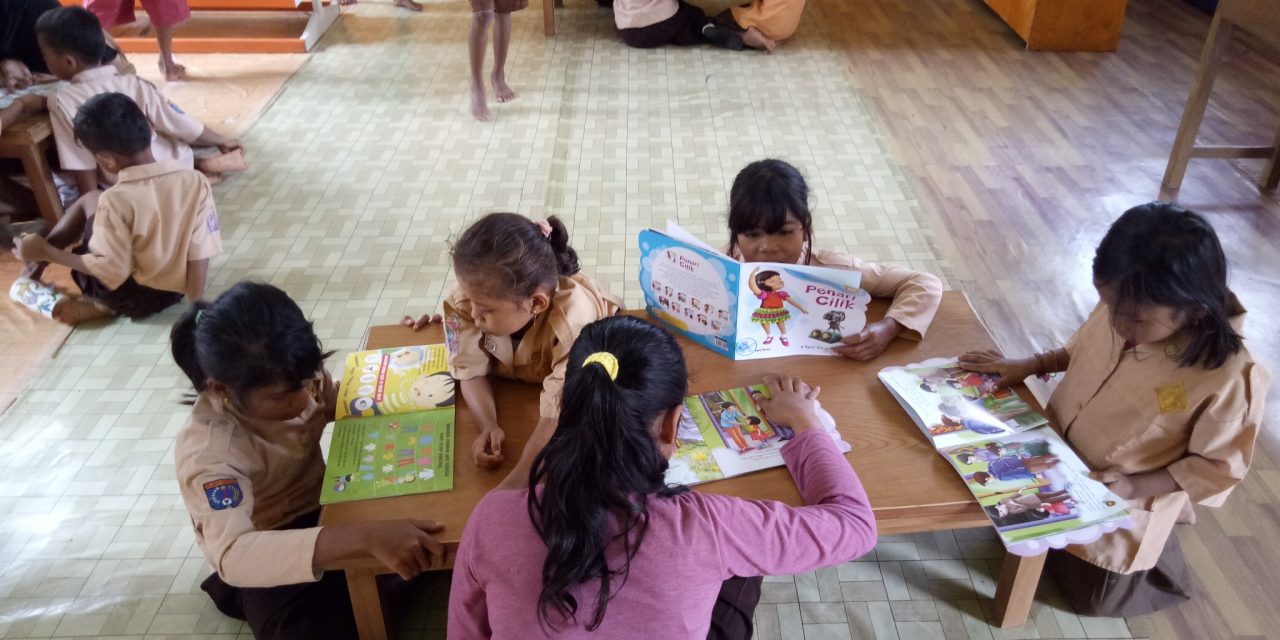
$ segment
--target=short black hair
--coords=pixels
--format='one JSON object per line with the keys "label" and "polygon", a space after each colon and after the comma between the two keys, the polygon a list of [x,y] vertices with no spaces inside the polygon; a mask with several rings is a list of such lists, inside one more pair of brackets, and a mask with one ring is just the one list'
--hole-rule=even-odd
{"label": "short black hair", "polygon": [[105,93],[91,97],[77,112],[73,125],[75,138],[88,150],[95,153],[106,152],[129,156],[142,152],[151,146],[152,132],[149,121],[138,105],[129,97],[120,93]]}
{"label": "short black hair", "polygon": [[107,45],[104,31],[100,21],[93,13],[81,7],[70,6],[50,10],[41,15],[35,23],[35,30],[41,42],[58,53],[71,54],[84,64],[96,66],[105,64],[114,60],[118,52]]}

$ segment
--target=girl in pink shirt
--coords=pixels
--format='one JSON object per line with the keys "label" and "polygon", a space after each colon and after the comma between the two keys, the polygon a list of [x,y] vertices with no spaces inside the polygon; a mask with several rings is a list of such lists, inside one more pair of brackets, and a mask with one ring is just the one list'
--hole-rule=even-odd
{"label": "girl in pink shirt", "polygon": [[[808,507],[792,507],[779,503],[699,493],[663,482],[687,390],[687,372],[681,351],[672,335],[639,319],[622,316],[597,321],[583,328],[571,351],[557,430],[533,461],[526,488],[500,488],[485,496],[473,513],[460,541],[450,596],[448,632],[449,638],[689,638],[750,636],[750,625],[730,636],[712,627],[713,611],[724,581],[732,577],[805,572],[857,558],[875,546],[875,519],[856,474],[819,424],[815,403],[819,390],[789,376],[766,378],[772,399],[759,401],[771,421],[791,426],[798,434],[781,451]],[[739,610],[749,621],[754,602]]]}

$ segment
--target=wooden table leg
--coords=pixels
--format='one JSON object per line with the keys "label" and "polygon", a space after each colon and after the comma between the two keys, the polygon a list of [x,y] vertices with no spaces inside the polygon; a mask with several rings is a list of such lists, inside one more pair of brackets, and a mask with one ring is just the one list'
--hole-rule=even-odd
{"label": "wooden table leg", "polygon": [[1264,170],[1262,181],[1263,188],[1269,190],[1275,190],[1280,184],[1280,133],[1277,133],[1273,146],[1273,153]]}
{"label": "wooden table leg", "polygon": [[41,216],[51,225],[55,224],[63,215],[61,200],[53,180],[53,174],[46,157],[46,144],[38,144],[34,148],[24,149],[21,155],[21,161],[28,179]]}
{"label": "wooden table leg", "polygon": [[377,583],[377,574],[373,572],[349,570],[345,572],[360,640],[386,640],[388,636],[382,605]]}
{"label": "wooden table leg", "polygon": [[1224,21],[1221,14],[1217,14],[1212,23],[1177,132],[1162,182],[1163,188],[1174,190],[1179,189],[1195,147],[1196,138],[1211,95],[1214,82],[1226,45],[1231,39],[1232,24]]}
{"label": "wooden table leg", "polygon": [[544,34],[548,37],[555,35],[556,31],[554,10],[557,4],[556,0],[543,0],[544,28]]}
{"label": "wooden table leg", "polygon": [[1021,627],[1027,620],[1046,558],[1045,554],[1029,557],[1006,553],[1000,573],[994,605],[998,623],[1001,628]]}

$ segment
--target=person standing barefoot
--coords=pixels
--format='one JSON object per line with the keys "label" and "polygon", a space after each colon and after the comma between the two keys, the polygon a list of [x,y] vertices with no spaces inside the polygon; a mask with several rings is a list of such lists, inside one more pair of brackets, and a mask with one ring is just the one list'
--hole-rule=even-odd
{"label": "person standing barefoot", "polygon": [[[177,63],[173,55],[173,34],[176,27],[190,18],[191,12],[186,0],[141,0],[151,25],[155,29],[156,37],[160,52],[158,65],[167,82],[181,80],[185,72],[185,67]],[[84,0],[84,7],[95,14],[101,22],[104,29],[109,30],[117,26],[136,22],[133,0]]]}
{"label": "person standing barefoot", "polygon": [[491,119],[484,85],[483,72],[489,25],[493,23],[494,41],[494,68],[490,77],[498,102],[508,102],[516,98],[516,94],[506,82],[505,69],[511,34],[511,13],[526,8],[529,0],[470,0],[473,15],[469,37],[469,48],[471,76],[470,98],[472,115],[479,121],[487,121]]}

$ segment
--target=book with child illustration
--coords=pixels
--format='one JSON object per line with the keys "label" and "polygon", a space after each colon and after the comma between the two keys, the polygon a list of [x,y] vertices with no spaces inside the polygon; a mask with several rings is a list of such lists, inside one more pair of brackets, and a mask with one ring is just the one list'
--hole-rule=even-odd
{"label": "book with child illustration", "polygon": [[1069,544],[1090,542],[1115,529],[1132,527],[1127,502],[1090,477],[1090,469],[1049,425],[1048,420],[1010,390],[996,388],[996,376],[962,370],[955,359],[936,358],[917,364],[883,369],[878,377],[931,441],[935,449],[948,460],[987,513],[1006,547],[1017,555],[1036,555],[1050,548],[1061,548]]}
{"label": "book with child illustration", "polygon": [[[768,391],[762,384],[690,396],[686,398],[677,432],[677,450],[671,461],[666,476],[667,483],[689,485],[726,478],[784,465],[780,450],[796,433],[788,427],[770,422],[757,403],[757,398],[768,398]],[[826,430],[845,453],[851,449],[836,429],[834,421],[826,411],[819,409],[819,416]]]}
{"label": "book with child illustration", "polygon": [[327,504],[372,498],[452,490],[453,486],[455,403],[455,380],[447,373],[445,345],[429,345],[358,352],[347,356],[338,392],[336,416],[320,503]]}
{"label": "book with child illustration", "polygon": [[641,259],[640,281],[648,314],[693,340],[726,357],[739,360],[798,355],[836,355],[833,348],[845,336],[860,332],[865,325],[869,294],[859,288],[861,273],[815,266],[775,263],[741,263],[708,245],[669,221],[666,232],[645,229],[639,236]]}

